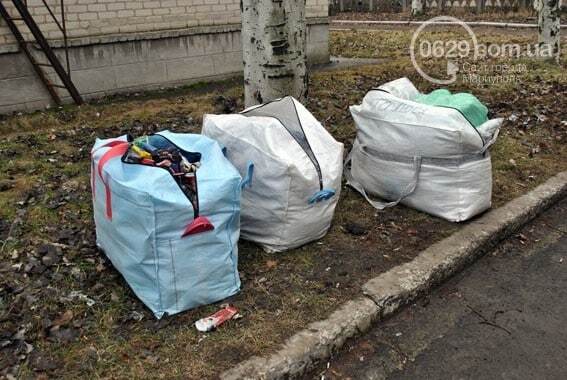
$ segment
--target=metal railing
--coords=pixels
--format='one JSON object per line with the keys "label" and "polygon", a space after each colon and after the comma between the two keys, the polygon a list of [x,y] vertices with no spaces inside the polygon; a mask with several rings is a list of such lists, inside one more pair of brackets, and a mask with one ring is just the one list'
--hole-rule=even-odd
{"label": "metal railing", "polygon": [[[67,74],[70,78],[71,74],[70,65],[69,61],[68,40],[66,25],[64,0],[59,0],[60,4],[60,16],[61,20],[59,21],[51,8],[47,3],[46,0],[42,0],[42,2],[48,11],[49,14],[61,32],[63,36],[64,49],[65,53],[66,67]],[[27,1],[25,1],[26,5],[27,7]]]}
{"label": "metal railing", "polygon": [[[59,20],[51,6],[44,0],[42,1],[53,21],[63,36],[66,65],[66,69],[64,68],[59,59],[51,47],[45,36],[31,14],[26,0],[10,0],[15,8],[11,15],[7,10],[2,1],[8,2],[9,0],[0,0],[0,11],[1,17],[5,19],[17,42],[20,48],[28,58],[37,74],[44,84],[54,100],[57,104],[61,104],[61,99],[55,88],[63,88],[67,90],[76,104],[82,104],[83,100],[80,94],[70,78],[71,71],[69,57],[69,48],[65,16],[65,7],[64,0],[56,0],[60,5],[61,16]],[[31,41],[25,39],[16,22],[17,21],[23,21],[31,33],[47,61],[38,61],[34,55],[30,52],[29,45]],[[44,67],[49,67],[53,68],[61,83],[55,83],[45,74]],[[18,17],[14,12],[20,13]]]}

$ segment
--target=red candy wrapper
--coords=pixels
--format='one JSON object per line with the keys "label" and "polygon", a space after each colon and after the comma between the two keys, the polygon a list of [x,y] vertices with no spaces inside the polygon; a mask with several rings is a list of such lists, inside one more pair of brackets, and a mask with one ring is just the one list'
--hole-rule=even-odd
{"label": "red candy wrapper", "polygon": [[216,313],[208,317],[203,318],[195,322],[195,326],[198,331],[205,332],[212,331],[225,322],[233,318],[237,315],[238,311],[236,307],[229,305],[216,312]]}

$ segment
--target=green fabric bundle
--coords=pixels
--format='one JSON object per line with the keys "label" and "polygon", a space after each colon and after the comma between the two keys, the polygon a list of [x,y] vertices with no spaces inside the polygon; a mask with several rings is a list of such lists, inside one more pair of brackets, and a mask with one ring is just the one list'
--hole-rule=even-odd
{"label": "green fabric bundle", "polygon": [[419,103],[435,106],[439,106],[452,108],[458,110],[475,128],[478,127],[488,120],[488,108],[483,104],[473,95],[469,93],[461,93],[451,94],[450,90],[442,89],[437,89],[428,94],[421,94],[414,100]]}

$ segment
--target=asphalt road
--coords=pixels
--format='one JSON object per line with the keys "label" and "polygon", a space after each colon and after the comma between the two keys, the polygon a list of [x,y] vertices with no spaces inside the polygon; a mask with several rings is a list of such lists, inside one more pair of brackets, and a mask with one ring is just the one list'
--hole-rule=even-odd
{"label": "asphalt road", "polygon": [[305,378],[312,379],[530,379],[567,379],[567,198],[513,236],[494,250],[424,298],[404,308],[397,314],[379,324],[368,333],[352,342],[336,356]]}

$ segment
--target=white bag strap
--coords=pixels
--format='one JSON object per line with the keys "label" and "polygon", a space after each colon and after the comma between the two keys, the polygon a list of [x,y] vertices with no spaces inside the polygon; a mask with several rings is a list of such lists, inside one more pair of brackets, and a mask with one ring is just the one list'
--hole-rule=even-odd
{"label": "white bag strap", "polygon": [[348,184],[362,194],[367,201],[375,208],[379,210],[395,206],[401,201],[415,191],[419,178],[419,174],[421,169],[422,157],[420,156],[414,156],[413,159],[414,174],[411,181],[401,192],[399,196],[395,201],[387,202],[380,201],[371,199],[362,185],[353,178],[349,165],[351,162],[354,149],[358,148],[363,149],[362,146],[355,145],[349,154],[344,165],[344,174]]}

